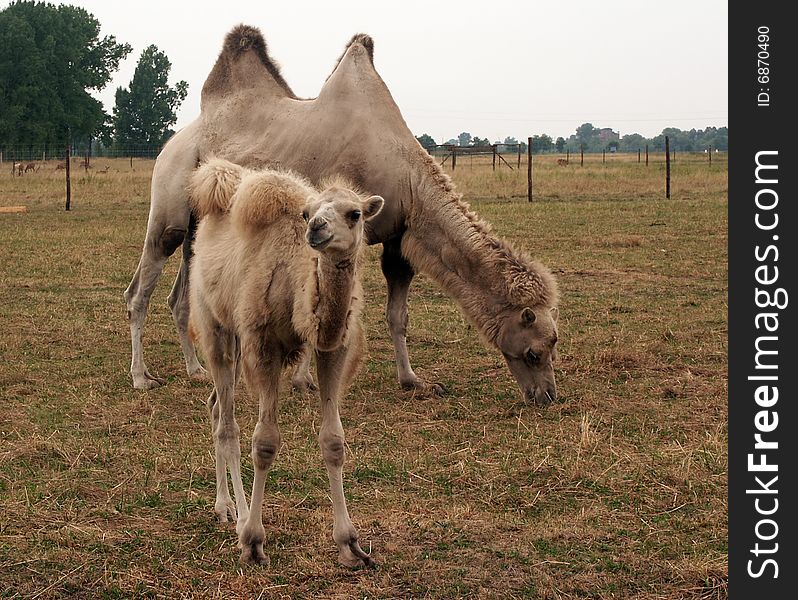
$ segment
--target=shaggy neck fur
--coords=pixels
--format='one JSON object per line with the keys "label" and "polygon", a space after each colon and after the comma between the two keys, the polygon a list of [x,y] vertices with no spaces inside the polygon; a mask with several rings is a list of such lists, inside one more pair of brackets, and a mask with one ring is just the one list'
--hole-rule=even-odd
{"label": "shaggy neck fur", "polygon": [[323,254],[315,258],[315,268],[309,276],[316,291],[315,297],[316,303],[313,311],[315,326],[315,347],[320,350],[328,351],[339,347],[346,338],[349,322],[354,313],[359,312],[356,304],[359,300],[356,255],[331,257]]}
{"label": "shaggy neck fur", "polygon": [[499,334],[503,315],[509,310],[519,310],[525,307],[555,307],[558,300],[556,281],[546,267],[534,261],[507,242],[494,235],[489,225],[480,219],[455,191],[449,178],[426,152],[421,151],[410,156],[412,174],[422,173],[418,180],[411,180],[412,198],[401,250],[413,266],[431,277],[455,299],[486,340],[495,345]]}

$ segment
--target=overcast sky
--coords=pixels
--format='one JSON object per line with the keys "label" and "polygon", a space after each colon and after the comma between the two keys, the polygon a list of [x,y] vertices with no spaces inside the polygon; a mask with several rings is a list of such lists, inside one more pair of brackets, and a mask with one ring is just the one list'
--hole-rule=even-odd
{"label": "overcast sky", "polygon": [[511,135],[519,139],[539,133],[567,137],[583,122],[627,133],[638,132],[650,138],[669,125],[685,129],[728,125],[727,2],[719,0],[603,0],[453,1],[405,0],[401,3],[372,0],[300,1],[232,1],[76,0],[67,4],[82,6],[100,21],[103,34],[111,34],[134,48],[100,98],[111,113],[115,87],[128,85],[142,50],[151,43],[166,53],[173,65],[170,82],[182,79],[189,83],[189,94],[178,114],[178,128],[198,116],[201,87],[218,54],[225,33],[238,22],[259,26],[290,87],[301,97],[315,97],[349,38],[356,32],[366,32],[375,39],[375,63],[414,134],[430,133],[440,143],[464,131],[494,141]]}

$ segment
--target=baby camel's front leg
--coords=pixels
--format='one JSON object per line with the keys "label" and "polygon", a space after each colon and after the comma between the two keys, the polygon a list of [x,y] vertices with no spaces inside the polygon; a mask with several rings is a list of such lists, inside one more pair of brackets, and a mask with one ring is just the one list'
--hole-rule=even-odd
{"label": "baby camel's front leg", "polygon": [[267,473],[275,458],[280,446],[280,436],[277,423],[278,386],[282,362],[282,356],[278,350],[265,348],[260,339],[253,335],[241,337],[241,356],[245,380],[252,395],[259,399],[259,414],[252,440],[252,457],[254,469],[253,485],[248,519],[239,521],[237,528],[241,551],[240,562],[247,564],[263,564],[267,562],[263,549],[265,530],[262,523],[262,507]]}
{"label": "baby camel's front leg", "polygon": [[342,474],[345,452],[345,439],[338,409],[338,401],[342,383],[341,378],[348,372],[347,363],[350,348],[344,347],[331,352],[317,352],[317,372],[320,390],[322,419],[319,440],[324,461],[327,468],[334,514],[333,538],[339,549],[339,562],[346,567],[375,566],[370,556],[361,549],[358,541],[359,535],[350,518],[343,491]]}

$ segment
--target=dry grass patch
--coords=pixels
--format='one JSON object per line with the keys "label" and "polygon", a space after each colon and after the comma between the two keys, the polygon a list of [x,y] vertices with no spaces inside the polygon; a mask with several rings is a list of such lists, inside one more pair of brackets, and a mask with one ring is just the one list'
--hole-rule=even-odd
{"label": "dry grass patch", "polygon": [[[319,423],[316,401],[283,392],[280,418],[283,446],[268,479],[264,512],[270,565],[262,569],[240,568],[235,532],[213,522],[214,470],[210,432],[204,404],[209,385],[187,381],[166,298],[178,261],[172,258],[152,300],[145,338],[148,365],[169,381],[165,388],[142,393],[132,390],[127,374],[130,346],[122,295],[138,259],[147,217],[150,161],[112,161],[106,174],[75,170],[73,212],[64,213],[61,175],[44,171],[20,178],[0,177],[0,206],[26,204],[30,212],[0,218],[0,319],[0,382],[6,401],[0,420],[0,590],[7,597],[442,598],[726,598],[726,165],[676,164],[673,201],[664,201],[657,167],[609,160],[606,165],[535,166],[541,202],[495,200],[526,193],[506,177],[496,182],[459,163],[455,181],[498,232],[529,251],[557,273],[562,291],[560,359],[556,365],[561,402],[546,409],[522,403],[500,356],[484,347],[456,307],[428,280],[420,276],[411,291],[410,350],[418,373],[445,384],[450,392],[443,400],[399,391],[383,314],[385,294],[376,247],[369,250],[364,279],[369,358],[341,409],[348,443],[345,489],[365,549],[372,548],[379,570],[351,572],[336,565],[326,478],[316,439]],[[240,429],[251,432],[257,407],[242,390],[238,406]],[[245,485],[251,485],[252,471],[245,458]]]}

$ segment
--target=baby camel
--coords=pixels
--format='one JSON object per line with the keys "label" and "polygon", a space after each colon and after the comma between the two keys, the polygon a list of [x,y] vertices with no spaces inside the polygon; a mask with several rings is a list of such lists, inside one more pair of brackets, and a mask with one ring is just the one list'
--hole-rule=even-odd
{"label": "baby camel", "polygon": [[[215,447],[217,488],[215,511],[220,521],[236,520],[242,562],[256,564],[266,560],[263,550],[265,534],[261,513],[266,475],[279,449],[280,439],[277,423],[278,380],[283,366],[299,360],[305,347],[315,349],[322,416],[319,440],[329,479],[334,515],[333,538],[339,549],[339,562],[350,567],[373,565],[370,556],[361,549],[345,503],[342,481],[345,442],[337,404],[360,364],[364,338],[360,321],[362,290],[358,277],[358,256],[364,242],[364,221],[377,215],[384,203],[380,196],[365,197],[339,181],[331,182],[320,192],[295,174],[268,170],[252,171],[219,159],[211,159],[194,173],[190,187],[193,205],[201,221],[196,235],[190,292],[191,324],[206,357],[215,386],[208,400]],[[239,429],[234,416],[234,389],[240,367],[251,394],[259,401],[259,414],[252,441],[254,476],[251,504],[248,508],[240,473]],[[226,469],[230,470],[235,502],[230,499]]]}

